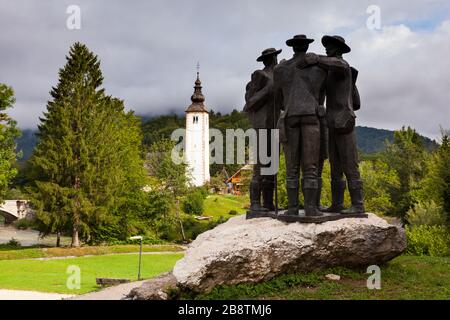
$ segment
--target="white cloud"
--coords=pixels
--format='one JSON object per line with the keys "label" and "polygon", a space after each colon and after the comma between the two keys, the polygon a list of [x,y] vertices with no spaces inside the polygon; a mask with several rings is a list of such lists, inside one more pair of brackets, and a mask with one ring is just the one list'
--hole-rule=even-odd
{"label": "white cloud", "polygon": [[449,21],[445,21],[434,30],[425,32],[415,32],[404,25],[386,26],[379,32],[375,32],[364,29],[357,30],[348,36],[352,39],[354,53],[348,60],[360,70],[359,85],[364,105],[359,113],[359,122],[373,126],[384,126],[391,129],[397,128],[401,125],[410,125],[418,129],[425,134],[434,137],[439,136],[439,124],[446,128],[450,128],[450,110],[446,104],[450,100],[449,79],[450,62],[448,58],[450,54],[450,48],[448,44],[450,37]]}
{"label": "white cloud", "polygon": [[[217,110],[229,111],[233,108],[242,108],[245,86],[253,70],[262,66],[254,60],[267,47],[283,48],[280,58],[289,58],[293,53],[283,42],[294,34],[304,33],[317,40],[310,46],[312,51],[324,53],[319,40],[323,34],[343,34],[352,48],[352,52],[345,58],[360,71],[359,83],[364,107],[358,114],[358,124],[389,128],[398,128],[405,124],[411,124],[421,132],[433,136],[439,133],[439,124],[450,129],[450,115],[447,107],[449,76],[450,2],[443,0],[403,0],[399,1],[379,0],[383,29],[374,32],[366,29],[367,9],[373,0],[302,1],[222,0],[170,0],[136,0],[131,4],[120,0],[76,1],[82,12],[82,28],[79,32],[66,30],[66,9],[73,1],[0,0],[0,41],[1,45],[0,81],[11,85],[16,89],[17,103],[12,113],[23,127],[35,126],[45,107],[51,87],[57,83],[57,70],[62,66],[69,47],[75,41],[85,42],[101,59],[105,80],[104,85],[109,93],[125,100],[125,104],[142,114],[160,114],[170,110],[183,111],[189,103],[195,74],[195,64],[200,60],[202,77],[207,104]],[[425,19],[432,24],[438,19],[445,21],[435,27],[418,30],[410,25]]]}

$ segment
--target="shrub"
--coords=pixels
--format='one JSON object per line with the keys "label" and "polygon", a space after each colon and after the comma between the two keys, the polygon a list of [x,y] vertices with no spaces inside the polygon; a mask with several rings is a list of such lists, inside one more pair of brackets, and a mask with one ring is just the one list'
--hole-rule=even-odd
{"label": "shrub", "polygon": [[[209,227],[210,222],[204,222],[196,220],[194,217],[190,216],[185,216],[183,219],[183,224],[185,235],[187,239],[191,240],[195,239],[198,235],[210,229],[210,225]],[[179,240],[180,237],[181,236],[177,235]]]}
{"label": "shrub", "polygon": [[441,206],[436,205],[434,201],[428,202],[419,202],[412,208],[407,212],[406,218],[410,225],[415,226],[425,225],[434,226],[442,226],[446,224],[446,217]]}
{"label": "shrub", "polygon": [[209,194],[208,189],[206,186],[201,186],[203,187],[199,187],[195,188],[195,192],[196,192],[200,193],[203,199],[207,199],[206,198],[208,195]]}
{"label": "shrub", "polygon": [[410,227],[406,226],[406,233],[408,245],[407,252],[414,255],[444,256],[448,256],[450,253],[450,234],[445,226],[427,225],[424,224]]}
{"label": "shrub", "polygon": [[11,239],[7,244],[6,242],[6,246],[10,247],[11,248],[17,248],[21,247],[21,243],[17,240],[15,238],[11,238]]}
{"label": "shrub", "polygon": [[23,199],[25,198],[22,193],[19,189],[11,188],[13,189],[10,189],[6,192],[5,199]]}
{"label": "shrub", "polygon": [[26,218],[22,218],[24,219],[20,219],[14,222],[14,226],[18,229],[23,230],[27,230],[25,229],[32,228],[34,225],[34,221]]}
{"label": "shrub", "polygon": [[202,215],[204,208],[204,198],[202,192],[201,192],[197,190],[187,195],[186,198],[183,203],[183,211],[188,214]]}
{"label": "shrub", "polygon": [[235,210],[230,210],[228,214],[231,215],[236,215],[239,213]]}
{"label": "shrub", "polygon": [[[186,238],[192,240],[193,240],[200,234],[214,228],[218,225],[227,221],[227,218],[221,216],[216,220],[211,220],[207,222],[205,221],[197,221],[194,217],[186,215],[183,219],[183,224]],[[175,236],[173,239],[179,239],[180,237],[178,233],[176,238]]]}
{"label": "shrub", "polygon": [[[164,241],[157,237],[154,233],[150,231],[146,231],[143,237],[142,243],[145,245],[156,245],[165,244],[165,241]],[[140,244],[140,240],[132,240],[128,238],[125,240],[113,240],[105,242],[105,244],[110,245],[126,245],[130,244],[131,245],[135,245]]]}
{"label": "shrub", "polygon": [[[368,211],[383,215],[384,214],[388,214],[392,212],[394,208],[390,191],[398,188],[400,184],[396,172],[386,163],[378,159],[371,161],[367,160],[360,163],[360,169],[362,178],[364,182],[364,190],[365,206]],[[331,202],[330,195],[329,198]]]}

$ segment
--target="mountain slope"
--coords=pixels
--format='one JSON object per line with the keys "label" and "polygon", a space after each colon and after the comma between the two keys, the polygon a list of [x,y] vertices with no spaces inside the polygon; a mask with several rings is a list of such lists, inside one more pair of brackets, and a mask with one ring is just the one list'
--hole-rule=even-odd
{"label": "mountain slope", "polygon": [[[356,127],[357,143],[358,149],[367,154],[379,152],[384,150],[386,141],[393,142],[394,131],[369,127],[358,126]],[[429,150],[432,150],[437,147],[437,143],[427,137],[421,136],[423,141],[424,146]]]}

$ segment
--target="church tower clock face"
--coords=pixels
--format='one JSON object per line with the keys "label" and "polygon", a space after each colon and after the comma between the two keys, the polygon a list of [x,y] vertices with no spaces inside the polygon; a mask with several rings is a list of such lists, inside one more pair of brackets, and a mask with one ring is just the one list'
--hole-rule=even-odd
{"label": "church tower clock face", "polygon": [[210,180],[209,163],[209,113],[204,105],[205,97],[203,96],[201,82],[199,76],[199,72],[197,72],[197,78],[195,82],[194,91],[193,95],[191,97],[191,104],[186,110],[186,138],[185,153],[187,165],[187,174],[191,182],[195,186],[201,186]]}

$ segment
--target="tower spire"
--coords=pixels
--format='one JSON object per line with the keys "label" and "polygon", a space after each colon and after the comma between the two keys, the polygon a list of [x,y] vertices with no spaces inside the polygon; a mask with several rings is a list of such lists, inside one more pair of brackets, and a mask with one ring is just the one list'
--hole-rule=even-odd
{"label": "tower spire", "polygon": [[205,98],[202,93],[202,88],[200,79],[199,74],[200,64],[198,61],[196,66],[197,70],[197,78],[195,82],[194,91],[193,95],[191,96],[191,100],[193,104],[203,104],[203,103],[205,100]]}
{"label": "tower spire", "polygon": [[200,63],[198,61],[196,66],[197,72],[197,76],[194,85],[194,91],[191,97],[191,104],[186,110],[186,112],[204,112],[208,113],[208,112],[204,104],[205,98],[202,92],[202,85],[199,74],[200,67]]}

